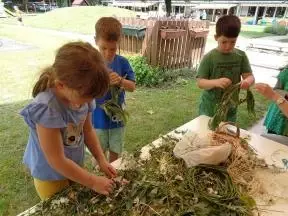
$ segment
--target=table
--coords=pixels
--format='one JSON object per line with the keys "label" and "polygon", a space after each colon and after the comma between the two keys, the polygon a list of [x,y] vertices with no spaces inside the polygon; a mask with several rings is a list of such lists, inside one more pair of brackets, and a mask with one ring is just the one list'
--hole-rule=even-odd
{"label": "table", "polygon": [[[282,161],[284,156],[288,161],[288,147],[279,143],[249,132],[245,130],[241,129],[240,134],[241,137],[250,137],[249,143],[256,151],[259,156],[265,160],[268,165],[272,165],[281,168],[285,168],[285,165]],[[182,131],[185,132],[189,130],[198,133],[200,137],[205,137],[211,132],[208,127],[209,117],[203,115],[196,118],[172,131],[165,135],[172,136],[180,139],[183,135]],[[282,200],[266,207],[267,211],[261,213],[261,216],[283,216],[288,215],[288,200]],[[141,150],[141,157],[144,159],[149,159],[149,150],[152,148],[151,145],[145,145]],[[111,164],[116,168],[120,169],[124,167],[125,163],[122,163],[121,159],[119,159]],[[37,205],[18,215],[19,216],[24,216],[29,215],[28,212],[33,210]],[[162,142],[162,138],[160,138],[151,143],[155,146],[159,146]],[[288,171],[287,174],[287,182],[285,186],[288,192]]]}

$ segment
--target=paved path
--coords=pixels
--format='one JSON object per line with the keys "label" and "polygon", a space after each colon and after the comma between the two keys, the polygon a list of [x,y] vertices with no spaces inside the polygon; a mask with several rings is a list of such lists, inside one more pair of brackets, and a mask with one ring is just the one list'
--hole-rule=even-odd
{"label": "paved path", "polygon": [[261,48],[265,49],[269,49],[276,50],[280,49],[286,52],[288,52],[288,36],[286,35],[282,36],[272,36],[259,38],[253,39],[248,42],[249,44],[250,45]]}

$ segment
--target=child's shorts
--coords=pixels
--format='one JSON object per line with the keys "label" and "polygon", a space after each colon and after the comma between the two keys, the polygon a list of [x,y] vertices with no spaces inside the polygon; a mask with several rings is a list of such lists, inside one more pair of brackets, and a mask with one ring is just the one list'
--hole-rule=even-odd
{"label": "child's shorts", "polygon": [[119,127],[121,128],[105,129],[96,129],[96,132],[102,147],[103,151],[105,152],[108,150],[115,153],[120,154],[122,151],[124,144],[124,131],[125,131],[124,127]]}
{"label": "child's shorts", "polygon": [[34,178],[34,185],[38,194],[41,199],[41,200],[45,200],[49,198],[58,192],[62,191],[62,190],[70,185],[70,181],[68,179],[51,181],[45,181]]}

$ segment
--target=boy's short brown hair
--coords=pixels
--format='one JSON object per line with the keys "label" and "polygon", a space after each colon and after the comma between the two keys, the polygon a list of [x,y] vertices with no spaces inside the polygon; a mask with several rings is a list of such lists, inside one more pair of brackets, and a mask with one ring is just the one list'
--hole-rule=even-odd
{"label": "boy's short brown hair", "polygon": [[107,41],[119,41],[122,33],[122,24],[116,19],[112,17],[102,17],[96,22],[95,26],[96,40],[103,39]]}
{"label": "boy's short brown hair", "polygon": [[225,15],[221,17],[220,17],[217,22],[216,25],[216,35],[217,37],[224,36],[230,38],[234,38],[238,37],[241,29],[241,22],[239,18],[237,16],[233,15]]}

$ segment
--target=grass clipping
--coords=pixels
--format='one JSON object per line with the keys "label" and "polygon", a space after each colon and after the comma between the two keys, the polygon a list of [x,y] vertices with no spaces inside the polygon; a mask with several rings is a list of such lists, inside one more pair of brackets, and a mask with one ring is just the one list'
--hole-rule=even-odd
{"label": "grass clipping", "polygon": [[73,215],[138,216],[170,215],[177,216],[233,216],[252,215],[252,211],[255,206],[254,200],[247,194],[245,189],[240,185],[233,183],[233,178],[230,177],[230,173],[234,172],[229,161],[223,166],[201,165],[187,169],[183,160],[174,157],[173,152],[177,139],[169,137],[163,137],[163,143],[159,148],[153,147],[150,151],[151,156],[149,160],[141,160],[139,152],[134,153],[134,155],[123,157],[129,162],[125,170],[119,170],[119,176],[128,180],[130,182],[124,185],[120,183],[121,179],[116,180],[116,186],[112,194],[107,197],[96,193],[88,189],[77,184],[73,185],[66,190],[56,195],[51,199],[43,202],[28,215]]}

